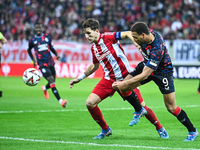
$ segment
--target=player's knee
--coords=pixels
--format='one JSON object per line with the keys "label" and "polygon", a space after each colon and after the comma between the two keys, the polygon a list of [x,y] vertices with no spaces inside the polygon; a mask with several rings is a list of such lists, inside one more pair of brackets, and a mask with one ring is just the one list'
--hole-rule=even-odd
{"label": "player's knee", "polygon": [[146,105],[144,101],[143,101],[139,104],[143,107],[145,107],[145,105]]}
{"label": "player's knee", "polygon": [[168,111],[169,112],[173,114],[173,113],[176,109],[176,107],[170,105],[166,105],[166,107]]}
{"label": "player's knee", "polygon": [[94,106],[99,105],[97,104],[101,102],[101,98],[97,95],[93,93],[91,93],[88,98],[86,102],[86,107],[89,108],[96,107]]}
{"label": "player's knee", "polygon": [[87,108],[91,108],[95,106],[95,103],[93,101],[89,100],[86,101],[86,106]]}
{"label": "player's knee", "polygon": [[51,76],[47,78],[47,80],[49,83],[50,84],[54,83],[55,81],[54,77],[52,76]]}

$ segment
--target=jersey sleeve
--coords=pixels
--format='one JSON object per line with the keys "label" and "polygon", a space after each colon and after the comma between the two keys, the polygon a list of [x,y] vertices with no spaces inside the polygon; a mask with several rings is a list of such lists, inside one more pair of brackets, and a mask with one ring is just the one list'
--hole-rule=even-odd
{"label": "jersey sleeve", "polygon": [[120,33],[118,32],[104,32],[106,33],[102,34],[106,39],[112,41],[114,43],[116,43],[118,39],[116,37],[116,33]]}
{"label": "jersey sleeve", "polygon": [[162,59],[164,54],[164,50],[163,49],[159,47],[158,49],[154,48],[151,52],[151,54],[150,58],[146,64],[146,66],[154,70],[154,71],[157,70],[158,67]]}

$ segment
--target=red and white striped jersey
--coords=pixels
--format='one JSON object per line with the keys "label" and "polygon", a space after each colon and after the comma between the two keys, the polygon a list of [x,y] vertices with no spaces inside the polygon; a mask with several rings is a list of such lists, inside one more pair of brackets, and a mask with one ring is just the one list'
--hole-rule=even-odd
{"label": "red and white striped jersey", "polygon": [[129,74],[130,70],[130,66],[128,61],[126,57],[123,49],[119,41],[115,39],[115,32],[113,33],[109,32],[107,33],[101,34],[99,39],[97,43],[94,43],[91,47],[92,54],[93,58],[93,62],[94,64],[99,63],[101,64],[104,71],[104,78],[108,80],[110,80],[117,81],[122,80]]}

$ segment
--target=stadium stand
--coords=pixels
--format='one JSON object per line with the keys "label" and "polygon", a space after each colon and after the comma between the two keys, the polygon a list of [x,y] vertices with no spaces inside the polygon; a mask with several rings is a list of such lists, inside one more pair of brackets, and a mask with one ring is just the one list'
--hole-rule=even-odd
{"label": "stadium stand", "polygon": [[169,40],[178,39],[200,39],[200,0],[179,0],[175,1],[171,0],[115,0],[63,0],[26,0],[22,1],[16,0],[0,0],[0,30],[9,41],[25,40],[29,39],[33,35],[32,30],[35,22],[42,22],[45,26],[45,31],[52,36],[54,40],[78,41],[80,42],[85,41],[84,36],[81,30],[81,24],[86,18],[93,17],[99,20],[102,27],[102,32],[111,31],[121,31],[128,30],[135,21],[145,21],[153,29],[155,29],[161,33],[165,39]]}

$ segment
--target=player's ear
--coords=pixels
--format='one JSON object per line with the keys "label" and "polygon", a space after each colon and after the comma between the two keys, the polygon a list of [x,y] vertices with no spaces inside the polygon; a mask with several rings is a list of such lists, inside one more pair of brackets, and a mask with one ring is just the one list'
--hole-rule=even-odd
{"label": "player's ear", "polygon": [[143,39],[147,36],[145,35],[147,34],[143,33],[142,34]]}
{"label": "player's ear", "polygon": [[98,33],[100,32],[99,29],[94,30]]}

